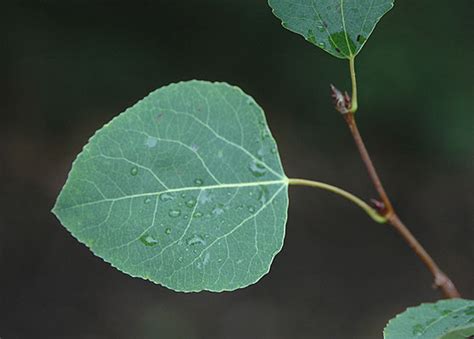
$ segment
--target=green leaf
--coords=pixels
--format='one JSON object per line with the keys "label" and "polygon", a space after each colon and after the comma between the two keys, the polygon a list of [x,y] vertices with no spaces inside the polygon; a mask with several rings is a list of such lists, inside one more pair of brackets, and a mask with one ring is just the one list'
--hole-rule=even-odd
{"label": "green leaf", "polygon": [[256,282],[269,271],[272,260],[282,247],[288,206],[288,180],[283,171],[274,139],[271,135],[262,110],[253,99],[238,88],[222,83],[191,81],[170,85],[156,91],[112,120],[94,135],[75,161],[66,183],[53,210],[63,225],[80,241],[87,245],[96,254],[123,272],[158,283],[177,291],[213,291],[234,290]]}
{"label": "green leaf", "polygon": [[436,303],[426,304],[411,308],[400,314],[390,321],[384,331],[384,339],[410,339],[414,338],[421,339],[464,339],[474,335],[474,301],[461,299],[451,299],[449,300],[443,300]]}
{"label": "green leaf", "polygon": [[382,16],[392,8],[394,0],[269,0],[269,4],[273,9],[273,13],[282,21],[282,25],[289,30],[303,36],[306,40],[339,58],[349,59],[358,54]]}

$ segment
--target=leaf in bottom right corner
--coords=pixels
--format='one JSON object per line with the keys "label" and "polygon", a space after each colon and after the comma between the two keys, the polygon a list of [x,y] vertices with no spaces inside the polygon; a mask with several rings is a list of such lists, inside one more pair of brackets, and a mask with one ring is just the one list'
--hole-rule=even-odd
{"label": "leaf in bottom right corner", "polygon": [[457,339],[474,338],[474,300],[456,299],[451,299],[430,303],[422,304],[416,307],[409,308],[404,312],[399,314],[394,318],[390,320],[384,330],[384,339],[410,339],[414,338],[421,339]]}

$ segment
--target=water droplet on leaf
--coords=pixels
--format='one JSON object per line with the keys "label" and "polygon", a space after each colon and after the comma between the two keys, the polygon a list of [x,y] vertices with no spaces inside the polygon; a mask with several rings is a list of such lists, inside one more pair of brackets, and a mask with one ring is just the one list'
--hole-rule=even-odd
{"label": "water droplet on leaf", "polygon": [[423,334],[424,330],[424,326],[420,324],[416,324],[413,328],[412,333],[414,334],[412,335],[416,335],[419,336]]}
{"label": "water droplet on leaf", "polygon": [[216,206],[212,211],[212,214],[216,216],[218,216],[224,213],[224,208],[223,210],[222,205],[220,205]]}
{"label": "water droplet on leaf", "polygon": [[204,190],[199,196],[198,200],[199,202],[199,204],[204,204],[212,201],[211,194],[208,190]]}
{"label": "water droplet on leaf", "polygon": [[158,139],[156,137],[148,136],[145,142],[145,145],[150,148],[152,148],[156,146],[157,145]]}
{"label": "water droplet on leaf", "polygon": [[316,43],[316,39],[314,34],[312,30],[310,28],[307,32],[307,39],[310,43],[314,44]]}
{"label": "water droplet on leaf", "polygon": [[195,206],[196,204],[196,199],[192,198],[190,199],[185,203],[187,207],[191,208]]}
{"label": "water droplet on leaf", "polygon": [[181,215],[181,211],[177,209],[174,209],[169,211],[169,216],[173,218],[179,217]]}
{"label": "water droplet on leaf", "polygon": [[267,171],[266,167],[261,163],[259,162],[254,161],[249,165],[249,169],[254,176],[257,177],[261,177],[265,175]]}
{"label": "water droplet on leaf", "polygon": [[174,196],[172,194],[166,193],[162,193],[161,195],[160,193],[159,199],[160,197],[160,201],[164,202],[174,200]]}
{"label": "water droplet on leaf", "polygon": [[206,243],[206,242],[203,237],[197,234],[196,234],[186,240],[187,245],[192,246],[200,244],[201,245],[205,245]]}
{"label": "water droplet on leaf", "polygon": [[210,253],[208,252],[206,252],[204,256],[202,264],[204,265],[202,266],[206,266],[209,263],[210,259]]}
{"label": "water droplet on leaf", "polygon": [[130,171],[130,172],[132,176],[136,176],[138,173],[138,168],[136,167],[132,167]]}
{"label": "water droplet on leaf", "polygon": [[268,201],[270,194],[270,193],[267,187],[265,186],[259,186],[258,190],[257,199],[260,203],[264,204]]}
{"label": "water droplet on leaf", "polygon": [[150,235],[149,234],[145,234],[140,237],[140,241],[146,246],[156,246],[158,243],[158,241]]}

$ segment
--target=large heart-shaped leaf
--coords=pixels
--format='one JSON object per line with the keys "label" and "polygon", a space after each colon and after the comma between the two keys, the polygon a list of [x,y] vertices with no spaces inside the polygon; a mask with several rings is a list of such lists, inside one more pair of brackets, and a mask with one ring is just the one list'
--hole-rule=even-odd
{"label": "large heart-shaped leaf", "polygon": [[384,339],[436,339],[462,339],[469,338],[474,335],[474,301],[470,300],[455,299],[443,300],[436,303],[426,304],[411,308],[400,314],[390,321],[384,331]]}
{"label": "large heart-shaped leaf", "polygon": [[380,18],[392,8],[394,0],[269,0],[269,4],[273,9],[274,14],[281,19],[284,27],[303,36],[309,42],[323,49],[336,57],[349,59],[358,54],[375,27]]}
{"label": "large heart-shaped leaf", "polygon": [[288,180],[284,174],[274,140],[270,133],[262,110],[253,99],[237,88],[221,83],[191,81],[172,85],[159,89],[114,119],[94,135],[75,161],[66,183],[53,210],[63,225],[79,240],[87,245],[94,253],[124,272],[153,281],[178,291],[219,291],[236,289],[254,283],[267,273],[274,257],[282,248],[288,205]]}

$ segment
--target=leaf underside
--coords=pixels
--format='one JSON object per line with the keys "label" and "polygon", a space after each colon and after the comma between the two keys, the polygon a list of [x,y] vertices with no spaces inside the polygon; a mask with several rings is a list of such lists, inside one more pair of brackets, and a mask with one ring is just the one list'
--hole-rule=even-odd
{"label": "leaf underside", "polygon": [[398,315],[389,322],[384,331],[384,339],[437,339],[464,339],[474,335],[474,301],[461,299],[451,299],[449,300],[443,300],[436,303],[422,305],[408,309],[404,312]]}
{"label": "leaf underside", "polygon": [[293,32],[300,34],[309,42],[321,48],[336,57],[344,59],[349,59],[357,55],[371,34],[381,17],[393,7],[394,0],[269,0],[269,4],[272,8],[275,15],[281,20],[284,27]]}
{"label": "leaf underside", "polygon": [[272,260],[282,247],[288,206],[287,179],[283,171],[275,142],[270,132],[262,110],[253,99],[237,88],[224,83],[191,81],[170,85],[154,92],[115,118],[96,133],[78,156],[53,210],[60,221],[78,240],[85,244],[98,256],[129,275],[144,278],[177,291],[220,291],[237,289],[256,282],[269,271]]}

